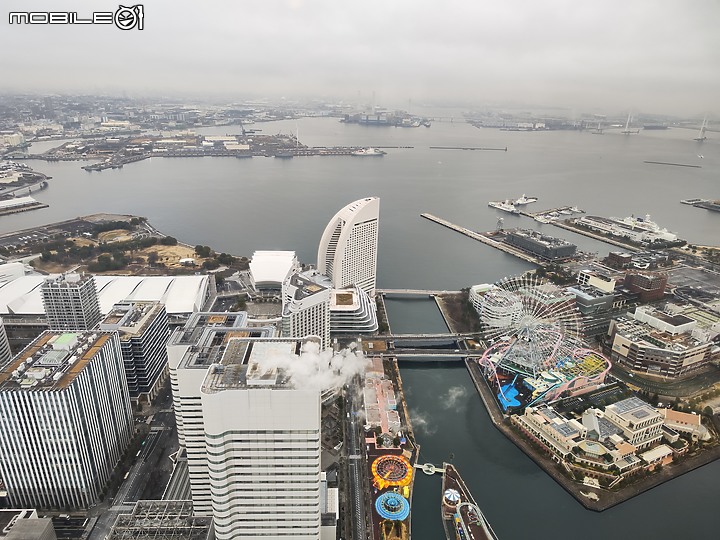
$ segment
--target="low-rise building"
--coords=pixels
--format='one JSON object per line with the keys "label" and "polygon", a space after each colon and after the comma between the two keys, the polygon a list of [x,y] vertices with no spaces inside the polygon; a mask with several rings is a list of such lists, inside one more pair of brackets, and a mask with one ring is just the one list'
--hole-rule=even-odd
{"label": "low-rise building", "polygon": [[611,347],[610,356],[612,361],[618,362],[631,369],[638,371],[669,378],[682,377],[710,362],[712,343],[687,332],[673,333],[658,328],[676,329],[687,324],[686,317],[663,316],[659,313],[648,314],[647,310],[641,310],[639,317],[647,322],[628,317],[620,317],[612,320],[608,332]]}
{"label": "low-rise building", "polygon": [[525,229],[514,229],[506,232],[505,242],[509,244],[520,248],[548,261],[555,261],[567,259],[573,257],[577,251],[577,246],[562,239],[553,237],[533,230]]}

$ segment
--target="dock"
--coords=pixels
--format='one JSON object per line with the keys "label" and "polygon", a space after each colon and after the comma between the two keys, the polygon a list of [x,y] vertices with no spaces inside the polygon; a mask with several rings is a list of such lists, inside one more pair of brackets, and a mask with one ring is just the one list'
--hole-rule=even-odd
{"label": "dock", "polygon": [[686,164],[670,162],[653,161],[645,160],[644,163],[648,164],[652,164],[670,166],[684,167],[693,168],[702,168],[701,166],[692,164]]}
{"label": "dock", "polygon": [[567,220],[563,221],[556,220],[551,222],[551,224],[560,228],[591,238],[613,245],[620,247],[628,251],[635,252],[640,252],[642,249],[627,243],[622,242],[609,237],[594,233],[582,228],[570,225]]}
{"label": "dock", "polygon": [[430,146],[429,149],[448,150],[458,150],[481,151],[501,151],[508,152],[508,147],[501,148],[485,147],[465,147],[443,146]]}
{"label": "dock", "polygon": [[484,244],[519,258],[527,262],[539,265],[544,264],[544,261],[536,257],[507,244],[494,240],[489,236],[494,232],[479,233],[458,225],[452,223],[443,219],[428,213],[422,213],[421,217],[425,218],[438,224],[467,236]]}

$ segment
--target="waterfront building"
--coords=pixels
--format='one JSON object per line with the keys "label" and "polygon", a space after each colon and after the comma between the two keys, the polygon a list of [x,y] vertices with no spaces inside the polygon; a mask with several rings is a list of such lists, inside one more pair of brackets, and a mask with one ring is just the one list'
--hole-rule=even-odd
{"label": "waterfront building", "polygon": [[378,329],[377,309],[375,304],[366,291],[356,287],[351,287],[341,290],[333,289],[331,293],[330,308],[330,336],[337,336],[375,333]]}
{"label": "waterfront building", "polygon": [[133,421],[119,341],[117,334],[100,332],[63,332],[46,331],[0,371],[0,472],[5,483],[11,505],[44,508],[86,508],[98,502],[101,494],[129,443],[133,432]]}
{"label": "waterfront building", "polygon": [[548,261],[555,261],[567,259],[573,257],[576,252],[577,246],[562,239],[543,234],[533,230],[519,228],[507,231],[505,238],[505,242],[519,248]]}
{"label": "waterfront building", "polygon": [[230,337],[274,337],[274,328],[269,326],[263,327],[250,327],[245,312],[232,313],[218,312],[198,312],[191,316],[184,327],[175,329],[167,343],[168,363],[179,444],[187,459],[188,471],[194,515],[212,516],[212,502],[207,460],[207,454],[200,388],[210,365],[220,359]]}
{"label": "waterfront building", "polygon": [[481,320],[486,327],[499,329],[511,327],[517,324],[521,318],[523,313],[523,306],[522,299],[515,292],[500,288],[493,285],[482,284],[471,287],[469,294],[469,298],[473,306],[479,314]]}
{"label": "waterfront building", "polygon": [[713,343],[707,340],[708,335],[701,330],[696,330],[697,322],[683,315],[672,315],[653,309],[639,307],[632,318],[626,316],[613,319],[608,330],[611,360],[619,362],[630,369],[669,378],[683,377],[708,363],[711,358]]}
{"label": "waterfront building", "polygon": [[320,273],[329,276],[335,289],[342,289],[355,285],[373,297],[376,285],[376,274],[379,214],[379,197],[368,197],[348,204],[333,216],[326,227],[321,238],[318,251],[317,268]]}
{"label": "waterfront building", "polygon": [[167,374],[167,355],[166,344],[170,333],[166,311],[162,304],[155,302],[126,302],[116,304],[99,325],[100,330],[118,332],[120,340],[128,388],[131,399],[150,401],[157,395]]}
{"label": "waterfront building", "polygon": [[330,302],[332,293],[330,280],[313,269],[302,273],[295,273],[288,277],[283,284],[282,291],[282,334],[287,337],[301,338],[311,336],[317,336],[320,340],[322,350],[330,346]]}
{"label": "waterfront building", "polygon": [[12,354],[7,334],[2,317],[0,317],[0,367],[6,365],[12,358]]}
{"label": "waterfront building", "polygon": [[631,292],[639,295],[640,302],[645,303],[660,300],[664,297],[668,279],[668,275],[663,272],[629,271],[625,274],[624,287]]}
{"label": "waterfront building", "polygon": [[321,445],[321,399],[319,390],[295,388],[290,377],[275,365],[274,358],[299,356],[303,342],[293,339],[255,340],[240,338],[232,338],[226,342],[224,351],[212,363],[201,386],[201,397],[215,533],[218,540],[230,540],[235,538],[256,539],[291,537],[298,540],[319,540],[321,529],[320,463]]}
{"label": "waterfront building", "polygon": [[300,266],[294,251],[255,251],[249,264],[250,268],[250,278],[253,288],[258,291],[265,290],[280,290],[287,277],[293,273],[299,271]]}
{"label": "waterfront building", "polygon": [[661,440],[662,435],[663,416],[653,407],[636,397],[631,397],[607,406],[604,411],[605,417],[622,430],[624,438],[638,450],[648,448]]}
{"label": "waterfront building", "polygon": [[668,428],[676,432],[681,432],[687,434],[695,441],[700,440],[705,441],[711,438],[710,432],[702,423],[702,416],[698,414],[680,412],[669,408],[661,408],[660,411],[663,417],[663,425]]}
{"label": "waterfront building", "polygon": [[95,327],[100,320],[101,315],[96,286],[92,275],[86,274],[68,273],[55,278],[47,279],[42,285],[42,299],[50,330],[89,330]]}
{"label": "waterfront building", "polygon": [[212,520],[209,516],[194,516],[192,502],[183,500],[143,500],[137,502],[130,513],[119,515],[112,528],[105,540],[139,540],[153,538],[160,540],[214,540]]}

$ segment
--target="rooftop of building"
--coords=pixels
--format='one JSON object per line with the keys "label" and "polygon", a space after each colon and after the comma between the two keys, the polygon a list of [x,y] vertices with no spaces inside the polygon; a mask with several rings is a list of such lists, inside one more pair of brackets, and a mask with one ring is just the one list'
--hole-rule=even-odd
{"label": "rooftop of building", "polygon": [[314,270],[294,274],[290,277],[289,284],[295,288],[294,295],[294,300],[301,300],[315,295],[329,289],[332,285],[330,279]]}
{"label": "rooftop of building", "polygon": [[649,306],[643,306],[636,309],[643,311],[644,313],[672,326],[676,327],[695,322],[695,320],[679,313],[675,314],[671,314]]}
{"label": "rooftop of building", "polygon": [[529,239],[549,247],[563,247],[568,246],[577,247],[577,246],[563,239],[546,235],[534,230],[518,228],[507,231],[506,235],[513,235]]}
{"label": "rooftop of building", "polygon": [[579,274],[584,274],[592,276],[607,282],[613,281],[615,279],[611,275],[605,272],[602,272],[596,269],[587,268],[579,270]]}
{"label": "rooftop of building", "polygon": [[74,288],[93,280],[93,275],[82,273],[67,273],[45,279],[43,286],[54,288]]}
{"label": "rooftop of building", "polygon": [[203,333],[208,329],[214,328],[228,330],[234,329],[247,326],[247,312],[197,312],[192,314],[184,326],[173,333],[169,341],[168,345],[193,345],[198,344]]}
{"label": "rooftop of building", "polygon": [[680,352],[705,344],[689,333],[684,333],[674,334],[656,329],[646,323],[627,317],[620,317],[615,319],[615,325],[618,333],[630,340],[636,342],[641,343],[647,346],[663,349],[668,349],[675,352]]}
{"label": "rooftop of building", "polygon": [[279,287],[283,282],[293,268],[297,266],[297,259],[294,251],[255,251],[249,264],[251,273],[256,284],[262,283],[267,284],[274,283]]}
{"label": "rooftop of building", "polygon": [[127,340],[135,336],[141,335],[164,308],[159,302],[136,302],[132,303],[117,303],[100,323],[100,330],[107,331],[117,331],[121,340]]}
{"label": "rooftop of building", "polygon": [[37,391],[63,390],[67,388],[113,334],[105,332],[68,332],[46,331],[37,338],[0,371],[0,391],[28,390]]}
{"label": "rooftop of building", "polygon": [[634,424],[648,420],[652,418],[661,419],[662,417],[656,409],[647,403],[636,397],[631,397],[609,405],[605,408],[605,412],[610,411],[617,415],[624,420]]}
{"label": "rooftop of building", "polygon": [[212,517],[206,516],[199,517],[193,516],[192,507],[192,501],[139,500],[130,514],[120,514],[106,540],[135,540],[141,538],[151,538],[157,540],[205,540],[211,537],[212,527]]}
{"label": "rooftop of building", "polygon": [[360,294],[366,294],[355,288],[351,289],[333,290],[331,296],[330,309],[335,312],[346,311],[356,311],[360,306]]}
{"label": "rooftop of building", "polygon": [[0,509],[0,538],[5,537],[13,526],[18,520],[36,518],[38,517],[36,510],[32,509]]}
{"label": "rooftop of building", "polygon": [[590,299],[594,299],[610,297],[614,297],[614,292],[606,292],[593,286],[577,284],[567,287],[567,291],[571,292],[577,296],[590,300]]}
{"label": "rooftop of building", "polygon": [[229,341],[221,352],[219,360],[214,362],[208,371],[202,385],[202,392],[207,393],[217,393],[225,390],[259,388],[288,389],[292,388],[289,377],[279,366],[285,363],[292,357],[299,357],[304,344],[314,338],[269,338],[264,339],[250,338],[234,338]]}
{"label": "rooftop of building", "polygon": [[[208,287],[208,275],[180,276],[121,276],[99,275],[94,277],[101,313],[107,314],[115,304],[125,301],[158,301],[165,305],[168,314],[186,314],[199,310],[203,304]],[[21,316],[45,314],[42,300],[41,287],[48,277],[36,275],[26,275],[0,285],[0,314],[13,314]]]}

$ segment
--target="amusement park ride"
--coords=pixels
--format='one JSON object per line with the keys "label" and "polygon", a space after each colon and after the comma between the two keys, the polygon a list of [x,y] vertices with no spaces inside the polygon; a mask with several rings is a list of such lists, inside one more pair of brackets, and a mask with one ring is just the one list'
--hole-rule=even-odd
{"label": "amusement park ride", "polygon": [[480,315],[488,348],[478,361],[488,381],[497,393],[497,398],[503,410],[522,407],[568,395],[575,395],[592,389],[603,382],[611,364],[603,355],[585,346],[582,341],[580,317],[573,298],[566,296],[553,285],[533,274],[500,280],[482,299]]}

